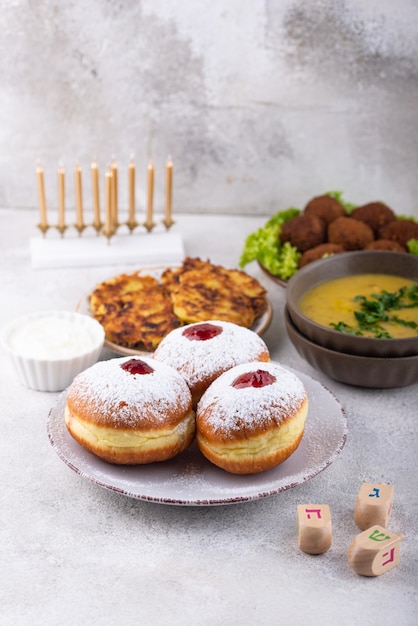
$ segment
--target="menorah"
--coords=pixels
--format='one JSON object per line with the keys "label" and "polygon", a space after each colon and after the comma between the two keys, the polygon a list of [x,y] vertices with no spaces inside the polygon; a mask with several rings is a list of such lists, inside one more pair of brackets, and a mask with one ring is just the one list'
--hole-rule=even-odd
{"label": "menorah", "polygon": [[[91,225],[96,230],[97,234],[103,234],[109,241],[123,223],[132,232],[141,225],[150,233],[156,225],[154,221],[154,164],[150,161],[147,170],[146,218],[142,225],[136,218],[136,204],[135,189],[136,167],[132,158],[128,165],[128,217],[126,222],[121,223],[119,213],[119,172],[117,163],[114,159],[105,171],[105,208],[103,220],[101,210],[99,172],[97,160],[93,160],[91,167],[91,178],[93,221]],[[58,218],[55,227],[59,232],[63,236],[69,226],[66,222],[66,173],[64,167],[60,164],[57,171],[58,201]],[[82,169],[78,163],[75,168],[75,211],[76,219],[74,225],[80,236],[88,225],[84,222],[83,186]],[[47,207],[43,167],[38,163],[36,170],[38,186],[40,221],[38,227],[44,236],[52,226],[47,220]],[[162,222],[167,230],[173,225],[172,212],[173,172],[173,164],[170,156],[166,163],[165,213]]]}
{"label": "menorah", "polygon": [[[168,232],[174,223],[172,218],[173,180],[173,162],[169,156],[165,164],[165,201],[161,211],[163,228],[158,230],[154,207],[155,168],[153,162],[149,162],[146,172],[146,195],[143,210],[143,220],[139,219],[135,194],[136,165],[132,157],[127,166],[127,201],[125,207],[120,204],[120,170],[114,158],[105,170],[102,197],[98,162],[95,158],[91,164],[91,198],[88,204],[89,221],[85,217],[83,186],[83,174],[81,166],[77,163],[74,170],[74,204],[71,208],[73,222],[69,223],[66,202],[66,170],[59,163],[57,174],[57,206],[53,208],[54,217],[48,212],[43,167],[38,163],[36,169],[39,200],[39,222],[37,226],[43,237],[31,240],[32,263],[34,267],[62,267],[124,263],[179,263],[185,255],[180,234]],[[147,235],[140,237],[129,237],[133,232]],[[92,237],[85,234],[86,229],[99,236]],[[47,236],[52,229],[58,236]],[[107,245],[103,246],[103,235],[107,241]],[[104,207],[100,202],[104,197]],[[74,231],[75,237],[68,231]]]}

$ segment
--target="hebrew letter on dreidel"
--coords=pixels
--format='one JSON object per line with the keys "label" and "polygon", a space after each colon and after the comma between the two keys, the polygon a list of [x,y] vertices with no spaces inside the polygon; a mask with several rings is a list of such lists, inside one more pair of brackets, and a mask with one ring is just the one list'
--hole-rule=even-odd
{"label": "hebrew letter on dreidel", "polygon": [[310,554],[320,554],[328,550],[332,542],[332,528],[330,510],[328,505],[324,504],[319,505],[311,504],[303,504],[297,506],[298,545],[301,550]]}
{"label": "hebrew letter on dreidel", "polygon": [[395,534],[381,526],[375,525],[356,536],[352,542],[348,550],[348,560],[350,565],[356,573],[365,576],[379,576],[399,564],[400,560],[400,543],[404,536],[403,534]]}
{"label": "hebrew letter on dreidel", "polygon": [[381,526],[386,527],[390,517],[392,509],[393,497],[393,487],[384,483],[362,483],[357,497],[354,515],[354,520],[356,524],[360,529],[365,530],[376,524]]}

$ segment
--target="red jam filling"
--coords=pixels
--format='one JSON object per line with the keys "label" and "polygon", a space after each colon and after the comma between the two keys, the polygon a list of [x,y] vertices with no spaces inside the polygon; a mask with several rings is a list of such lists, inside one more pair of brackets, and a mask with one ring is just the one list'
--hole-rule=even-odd
{"label": "red jam filling", "polygon": [[209,323],[205,322],[185,329],[182,334],[184,336],[188,339],[192,341],[205,341],[211,339],[216,336],[222,333],[222,327]]}
{"label": "red jam filling", "polygon": [[142,360],[133,358],[127,361],[120,365],[122,369],[134,375],[137,374],[143,375],[152,373],[155,370]]}
{"label": "red jam filling", "polygon": [[255,371],[246,373],[241,375],[233,381],[232,386],[238,389],[242,388],[251,387],[258,388],[270,385],[276,381],[275,377],[267,371],[259,369]]}

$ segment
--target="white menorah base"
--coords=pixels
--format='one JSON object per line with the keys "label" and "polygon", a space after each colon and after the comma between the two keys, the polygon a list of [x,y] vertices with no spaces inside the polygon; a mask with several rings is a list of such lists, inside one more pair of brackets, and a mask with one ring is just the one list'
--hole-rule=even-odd
{"label": "white menorah base", "polygon": [[161,232],[163,233],[148,233],[138,236],[134,234],[115,235],[109,241],[103,237],[55,238],[34,238],[30,240],[30,245],[32,264],[33,269],[48,268],[68,268],[123,264],[132,264],[144,266],[161,265],[173,265],[180,264],[184,258],[184,249],[181,235],[174,233]]}

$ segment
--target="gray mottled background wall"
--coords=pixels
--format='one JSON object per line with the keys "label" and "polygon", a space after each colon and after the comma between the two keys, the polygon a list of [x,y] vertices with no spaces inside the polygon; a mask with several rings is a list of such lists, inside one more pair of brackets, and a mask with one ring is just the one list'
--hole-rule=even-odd
{"label": "gray mottled background wall", "polygon": [[399,213],[418,215],[418,3],[414,0],[214,0],[191,1],[155,0],[90,0],[86,2],[50,0],[5,0],[1,3],[0,72],[0,207],[37,207],[35,165],[38,158],[45,168],[48,205],[56,203],[56,167],[61,160],[70,174],[77,160],[87,172],[93,157],[97,156],[102,172],[113,156],[118,160],[122,173],[133,153],[138,167],[137,191],[140,204],[144,201],[145,168],[151,157],[156,167],[156,205],[162,202],[162,178],[166,157],[170,154],[175,162],[175,210],[267,214],[292,205],[302,207],[310,197],[328,190],[344,190],[346,199],[359,203],[382,198]]}

